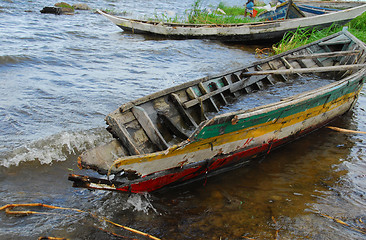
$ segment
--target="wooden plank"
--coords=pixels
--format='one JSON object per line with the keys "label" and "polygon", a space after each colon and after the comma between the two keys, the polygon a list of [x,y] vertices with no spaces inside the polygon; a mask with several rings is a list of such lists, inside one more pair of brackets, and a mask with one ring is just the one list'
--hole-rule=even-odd
{"label": "wooden plank", "polygon": [[282,61],[286,68],[291,69],[295,68],[283,57],[280,57],[281,61]]}
{"label": "wooden plank", "polygon": [[[226,99],[223,93],[221,92],[223,91],[220,92],[216,95],[220,96],[221,99],[225,106],[226,105],[229,103],[226,101]],[[215,91],[219,89],[220,89],[220,88],[216,82],[211,82],[211,85],[214,86],[215,90]]]}
{"label": "wooden plank", "polygon": [[[320,67],[324,67],[324,65],[320,62],[318,58],[313,58],[312,60]],[[307,48],[306,47],[306,51],[308,51],[312,56],[314,54],[311,49]]]}
{"label": "wooden plank", "polygon": [[[197,123],[195,121],[189,113],[188,113],[183,105],[180,100],[178,95],[174,93],[171,93],[170,95],[174,104],[177,106],[177,109],[182,116],[183,119],[190,125],[195,126],[193,127],[198,127]],[[196,98],[195,100],[197,100]],[[191,101],[193,101],[192,99]]]}
{"label": "wooden plank", "polygon": [[234,83],[242,80],[239,75],[238,73],[233,73],[232,75],[231,73],[232,83]]}
{"label": "wooden plank", "polygon": [[[340,66],[341,65],[346,64],[349,64],[349,60],[353,57],[349,56],[344,57],[341,61],[339,61]],[[349,46],[353,48],[351,49],[354,50],[358,47],[360,46],[356,44],[352,45],[354,46]]]}
{"label": "wooden plank", "polygon": [[300,59],[295,60],[297,61],[301,68],[308,68],[308,66]]}
{"label": "wooden plank", "polygon": [[[227,90],[231,88],[231,87],[232,86],[228,85],[208,93],[200,97],[201,100],[202,98],[202,101],[206,100],[211,97],[222,92]],[[199,103],[201,101],[198,99],[199,98],[188,101],[184,103],[183,102],[183,106],[186,108],[189,108]],[[232,85],[234,85],[233,83]]]}
{"label": "wooden plank", "polygon": [[117,136],[123,144],[127,149],[130,155],[139,155],[141,154],[139,150],[136,148],[136,144],[132,138],[123,124],[122,124],[114,118],[109,118],[109,120],[108,122],[111,128],[112,130],[113,128],[113,133],[117,135]]}
{"label": "wooden plank", "polygon": [[[198,84],[199,87],[201,91],[204,95],[208,94],[209,92],[202,83],[202,82]],[[211,97],[209,97],[205,99],[209,99],[208,100],[214,108],[216,112],[219,112],[219,110],[217,106]],[[202,102],[203,102],[202,96],[201,98]],[[200,107],[203,108],[203,106]]]}
{"label": "wooden plank", "polygon": [[331,41],[321,42],[317,45],[322,46],[336,45],[343,44],[347,44],[351,42],[351,40],[342,40],[338,41]]}
{"label": "wooden plank", "polygon": [[268,75],[266,78],[269,84],[274,85],[275,83],[274,84],[275,80],[272,75]]}
{"label": "wooden plank", "polygon": [[155,126],[151,120],[147,113],[143,108],[138,106],[135,106],[131,109],[137,120],[138,121],[148,137],[160,150],[164,150],[168,148],[169,147],[165,140],[162,136],[158,129]]}
{"label": "wooden plank", "polygon": [[[294,67],[284,58],[286,57],[280,57],[281,61],[283,62],[286,67],[286,68],[290,69],[294,69]],[[296,75],[300,76],[299,72],[298,74],[297,72]]]}
{"label": "wooden plank", "polygon": [[[268,62],[269,67],[273,70],[277,70],[277,68],[272,64],[274,63]],[[283,81],[287,82],[288,81],[287,77],[283,76],[285,75],[279,74],[278,77],[279,75],[282,80]]]}
{"label": "wooden plank", "polygon": [[328,58],[342,56],[352,55],[356,55],[360,53],[360,51],[352,50],[348,50],[350,51],[339,51],[335,52],[317,53],[310,54],[298,55],[286,56],[286,59],[291,60],[305,59],[324,58]]}
{"label": "wooden plank", "polygon": [[184,139],[188,139],[189,136],[188,135],[184,133],[183,129],[181,128],[173,121],[171,119],[166,113],[162,112],[158,112],[158,116],[161,120],[164,125],[165,126],[175,135],[180,138],[186,140]]}
{"label": "wooden plank", "polygon": [[257,75],[278,74],[288,74],[305,73],[326,72],[335,71],[339,71],[353,69],[358,69],[366,67],[366,64],[354,64],[352,65],[342,65],[325,67],[307,68],[286,69],[280,70],[269,70],[263,71],[251,72],[243,73],[243,74],[248,76]]}
{"label": "wooden plank", "polygon": [[192,88],[193,87],[188,87],[186,91],[188,96],[190,97],[188,98],[194,99],[198,98],[196,94]]}

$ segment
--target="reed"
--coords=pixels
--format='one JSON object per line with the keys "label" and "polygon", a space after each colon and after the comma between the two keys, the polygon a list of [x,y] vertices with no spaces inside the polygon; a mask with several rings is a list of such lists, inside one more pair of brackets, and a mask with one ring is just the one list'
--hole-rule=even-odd
{"label": "reed", "polygon": [[332,26],[326,29],[320,30],[316,28],[308,29],[310,28],[299,28],[294,32],[287,32],[284,36],[281,41],[277,43],[272,46],[275,55],[304,45],[325,37],[340,31],[341,29],[342,31],[342,26],[336,25],[332,25]]}

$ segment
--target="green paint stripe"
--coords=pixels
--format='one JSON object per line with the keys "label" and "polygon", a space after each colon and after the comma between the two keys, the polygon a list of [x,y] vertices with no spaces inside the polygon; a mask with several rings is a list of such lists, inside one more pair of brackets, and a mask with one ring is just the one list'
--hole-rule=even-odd
{"label": "green paint stripe", "polygon": [[357,91],[360,86],[358,80],[354,80],[349,83],[349,85],[336,86],[333,90],[329,91],[324,94],[308,100],[292,105],[285,107],[283,107],[273,111],[261,114],[256,115],[251,117],[239,120],[237,124],[233,125],[231,122],[231,118],[226,118],[226,122],[222,122],[222,119],[219,119],[209,126],[204,127],[193,139],[198,140],[205,139],[237,131],[243,129],[247,128],[254,127],[279,118],[285,118],[298,113],[308,111],[308,110],[325,104],[333,101],[353,92]]}

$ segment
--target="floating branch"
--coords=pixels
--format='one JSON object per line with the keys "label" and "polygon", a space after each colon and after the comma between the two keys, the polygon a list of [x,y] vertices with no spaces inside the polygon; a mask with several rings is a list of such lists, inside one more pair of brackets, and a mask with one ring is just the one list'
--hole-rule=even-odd
{"label": "floating branch", "polygon": [[322,213],[318,213],[322,216],[330,219],[337,223],[341,224],[353,230],[363,234],[366,234],[366,231],[362,229],[360,229],[356,227],[352,226],[349,224],[341,220],[330,216]]}
{"label": "floating branch", "polygon": [[[81,213],[86,213],[93,217],[94,218],[100,221],[104,221],[113,225],[124,229],[131,232],[156,240],[161,240],[158,238],[153,236],[134,229],[129,227],[124,226],[113,222],[104,217],[101,217],[94,214],[90,212],[85,211],[73,208],[69,208],[61,207],[54,206],[40,203],[32,203],[28,204],[8,204],[1,207],[0,206],[0,211],[4,211],[8,214],[19,215],[43,214],[58,214],[56,213],[41,212],[33,211],[17,211],[13,210],[13,208],[18,207],[40,207],[52,209],[66,210],[73,211]],[[63,238],[40,238],[43,239],[65,239]]]}
{"label": "floating branch", "polygon": [[339,128],[337,127],[328,126],[327,128],[331,129],[335,131],[343,132],[348,133],[364,134],[366,134],[366,132],[360,131],[351,130]]}

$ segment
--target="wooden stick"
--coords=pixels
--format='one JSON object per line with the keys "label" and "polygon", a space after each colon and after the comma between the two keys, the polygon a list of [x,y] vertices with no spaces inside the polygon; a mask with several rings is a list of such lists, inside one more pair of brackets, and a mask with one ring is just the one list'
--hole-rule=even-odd
{"label": "wooden stick", "polygon": [[360,229],[356,227],[349,225],[351,224],[346,223],[343,221],[339,219],[331,217],[331,216],[321,213],[318,213],[322,216],[330,219],[337,223],[341,224],[348,227],[353,230],[363,234],[366,234],[366,230],[365,232],[363,229]]}
{"label": "wooden stick", "polygon": [[87,213],[91,216],[99,220],[100,221],[102,220],[109,223],[113,225],[124,229],[137,234],[142,235],[155,240],[160,240],[160,239],[153,236],[134,229],[129,227],[124,226],[113,222],[104,217],[100,217],[90,212],[85,211],[73,208],[69,208],[61,207],[54,206],[40,203],[31,203],[29,204],[8,204],[1,207],[0,206],[0,211],[4,210],[8,214],[31,215],[29,214],[58,214],[56,213],[37,212],[35,211],[13,211],[12,209],[16,207],[43,207],[52,209],[69,210],[78,212],[83,213]]}
{"label": "wooden stick", "polygon": [[290,60],[305,59],[319,58],[326,57],[334,57],[350,55],[356,55],[360,53],[360,51],[354,50],[351,50],[347,51],[342,51],[322,53],[318,53],[301,55],[294,55],[286,56],[286,59]]}
{"label": "wooden stick", "polygon": [[328,126],[327,128],[337,131],[342,132],[349,133],[362,134],[366,134],[366,132],[360,131],[351,130],[339,128],[337,127]]}
{"label": "wooden stick", "polygon": [[69,240],[67,238],[63,238],[53,237],[39,237],[38,240]]}
{"label": "wooden stick", "polygon": [[324,67],[306,68],[286,69],[273,70],[269,70],[253,72],[246,72],[242,74],[248,76],[257,75],[280,74],[288,74],[305,73],[326,72],[334,71],[338,71],[354,69],[358,69],[366,67],[366,64],[355,64],[351,65],[344,65],[334,66]]}

